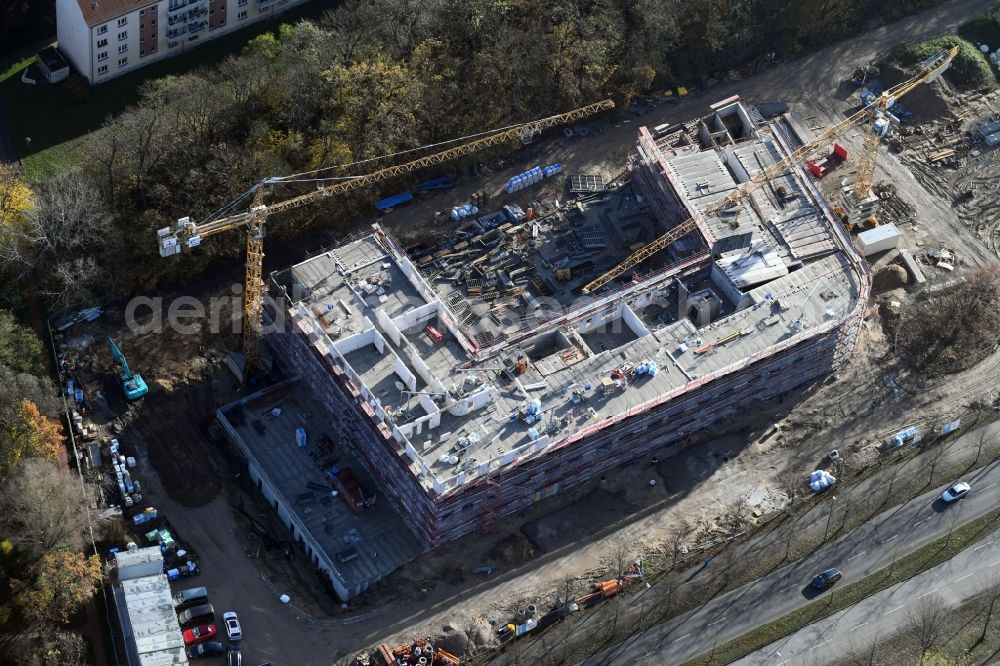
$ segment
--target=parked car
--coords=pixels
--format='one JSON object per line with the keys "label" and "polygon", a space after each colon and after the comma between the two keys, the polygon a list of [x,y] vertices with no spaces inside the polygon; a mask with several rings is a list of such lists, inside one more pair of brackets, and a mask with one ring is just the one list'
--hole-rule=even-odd
{"label": "parked car", "polygon": [[237,613],[233,611],[228,611],[223,614],[223,618],[228,638],[233,641],[239,641],[242,637],[242,632]]}
{"label": "parked car", "polygon": [[208,599],[207,587],[196,587],[179,591],[173,596],[175,608],[178,612],[182,611],[189,607],[206,603]]}
{"label": "parked car", "polygon": [[178,614],[178,621],[182,626],[187,627],[198,624],[206,624],[214,622],[215,617],[214,612],[214,607],[210,604],[205,604],[186,609]]}
{"label": "parked car", "polygon": [[831,587],[844,576],[838,568],[831,568],[815,576],[811,582],[811,588],[818,590],[825,590]]}
{"label": "parked car", "polygon": [[183,632],[183,637],[185,645],[192,645],[206,641],[216,636],[218,632],[215,624],[202,624],[194,627]]}
{"label": "parked car", "polygon": [[219,656],[225,653],[225,646],[219,642],[206,642],[189,647],[187,651],[188,658],[195,659]]}
{"label": "parked car", "polygon": [[952,503],[965,497],[971,490],[971,486],[965,482],[957,482],[943,492],[941,498],[945,503]]}
{"label": "parked car", "polygon": [[236,645],[230,645],[227,654],[227,666],[242,666],[240,647]]}

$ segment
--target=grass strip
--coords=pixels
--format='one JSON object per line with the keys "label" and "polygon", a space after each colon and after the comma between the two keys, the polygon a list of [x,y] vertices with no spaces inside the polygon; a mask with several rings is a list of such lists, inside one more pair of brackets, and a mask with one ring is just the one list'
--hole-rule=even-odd
{"label": "grass strip", "polygon": [[767,624],[763,625],[716,648],[710,652],[685,662],[684,666],[723,666],[743,657],[771,643],[876,593],[890,587],[949,559],[970,545],[980,540],[1000,527],[1000,507],[974,520],[955,528],[951,533],[920,548],[900,558],[890,565],[861,580],[839,589],[835,589],[829,594]]}

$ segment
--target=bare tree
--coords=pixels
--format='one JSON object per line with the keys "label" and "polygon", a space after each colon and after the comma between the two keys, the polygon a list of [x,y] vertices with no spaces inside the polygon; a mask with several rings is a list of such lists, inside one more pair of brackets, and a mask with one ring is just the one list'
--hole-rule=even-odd
{"label": "bare tree", "polygon": [[48,297],[52,306],[57,307],[79,302],[108,284],[108,274],[91,255],[55,263],[50,275],[44,284],[44,288],[39,289],[39,293]]}
{"label": "bare tree", "polygon": [[724,526],[731,531],[735,532],[741,529],[745,524],[749,507],[748,499],[744,494],[728,502],[726,506],[722,517]]}
{"label": "bare tree", "polygon": [[849,639],[849,646],[842,663],[846,666],[873,666],[877,663],[879,642],[877,636],[868,641],[865,645],[858,646],[853,639]]}
{"label": "bare tree", "polygon": [[73,632],[47,629],[40,638],[32,644],[33,649],[26,659],[26,663],[30,666],[86,666],[88,663],[86,643],[80,634]]}
{"label": "bare tree", "polygon": [[949,609],[942,599],[937,595],[930,595],[922,598],[907,612],[907,620],[901,630],[905,636],[919,648],[921,658],[942,641],[946,629]]}
{"label": "bare tree", "polygon": [[690,524],[682,519],[671,526],[668,531],[666,542],[671,554],[671,568],[675,567],[685,541],[691,534],[693,530]]}
{"label": "bare tree", "polygon": [[975,642],[974,646],[980,645],[985,639],[994,613],[1000,605],[1000,575],[995,575],[991,581],[990,586],[982,597],[982,610],[985,615],[982,631]]}
{"label": "bare tree", "polygon": [[929,456],[928,465],[929,471],[927,483],[928,485],[933,483],[935,471],[939,462],[946,450],[946,445],[940,445],[935,447],[930,451]]}
{"label": "bare tree", "polygon": [[106,241],[111,228],[110,216],[91,180],[79,172],[64,172],[49,180],[38,190],[36,206],[31,215],[32,235],[37,239],[36,250],[40,255],[56,257],[88,245],[98,245]]}
{"label": "bare tree", "polygon": [[40,459],[26,459],[20,463],[0,490],[0,528],[9,540],[24,551],[28,557],[36,559],[61,547],[77,545],[82,533],[84,508],[81,504],[80,489],[56,464]]}
{"label": "bare tree", "polygon": [[982,428],[976,441],[976,456],[973,465],[975,465],[980,459],[984,447],[988,444],[992,444],[996,439],[989,433],[987,428]]}

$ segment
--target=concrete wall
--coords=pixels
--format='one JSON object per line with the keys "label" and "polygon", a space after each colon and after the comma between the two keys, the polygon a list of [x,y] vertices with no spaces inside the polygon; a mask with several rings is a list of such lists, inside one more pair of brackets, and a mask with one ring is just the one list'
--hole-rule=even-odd
{"label": "concrete wall", "polygon": [[739,370],[723,376],[696,381],[687,391],[633,416],[612,418],[559,442],[526,445],[521,451],[507,453],[508,466],[490,474],[491,484],[486,484],[487,470],[462,476],[457,487],[446,491],[438,485],[438,494],[424,488],[415,476],[423,467],[410,459],[416,453],[394,438],[385,424],[379,425],[359,407],[359,392],[330,358],[321,356],[309,343],[306,335],[293,327],[292,331],[279,334],[272,346],[282,362],[303,375],[335,419],[349,444],[425,546],[434,547],[479,530],[487,518],[495,521],[525,509],[539,500],[596,477],[604,471],[657,450],[662,457],[680,453],[692,437],[744,409],[755,400],[766,400],[829,372],[843,352],[853,346],[851,329],[836,328],[806,339],[781,353],[763,357]]}
{"label": "concrete wall", "polygon": [[77,0],[56,0],[56,9],[57,35],[59,49],[80,74],[89,80],[92,79],[90,27],[86,25]]}

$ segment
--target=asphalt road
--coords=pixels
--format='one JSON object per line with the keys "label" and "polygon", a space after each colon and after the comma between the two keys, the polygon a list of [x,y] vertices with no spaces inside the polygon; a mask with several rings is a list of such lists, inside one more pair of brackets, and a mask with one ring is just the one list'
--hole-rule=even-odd
{"label": "asphalt road", "polygon": [[842,657],[854,650],[865,650],[873,639],[889,635],[908,622],[909,614],[919,603],[922,598],[936,595],[952,608],[986,589],[1000,572],[1000,536],[994,534],[991,538],[963,551],[951,559],[906,581],[876,594],[817,623],[813,624],[734,663],[745,666],[763,664],[774,666],[792,663],[797,664],[820,658],[827,660]]}
{"label": "asphalt road", "polygon": [[[1000,460],[963,476],[974,488],[968,497],[954,505],[945,505],[937,499],[947,486],[936,488],[902,505],[884,512],[840,540],[824,545],[808,556],[763,578],[710,601],[694,610],[660,624],[594,656],[583,663],[590,666],[645,662],[650,657],[654,663],[679,664],[809,603],[815,596],[808,587],[811,578],[820,571],[836,566],[845,574],[840,586],[859,580],[888,565],[897,557],[916,549],[946,534],[955,526],[984,514],[995,508],[1000,494]],[[641,595],[637,595],[631,603],[641,603]]]}

